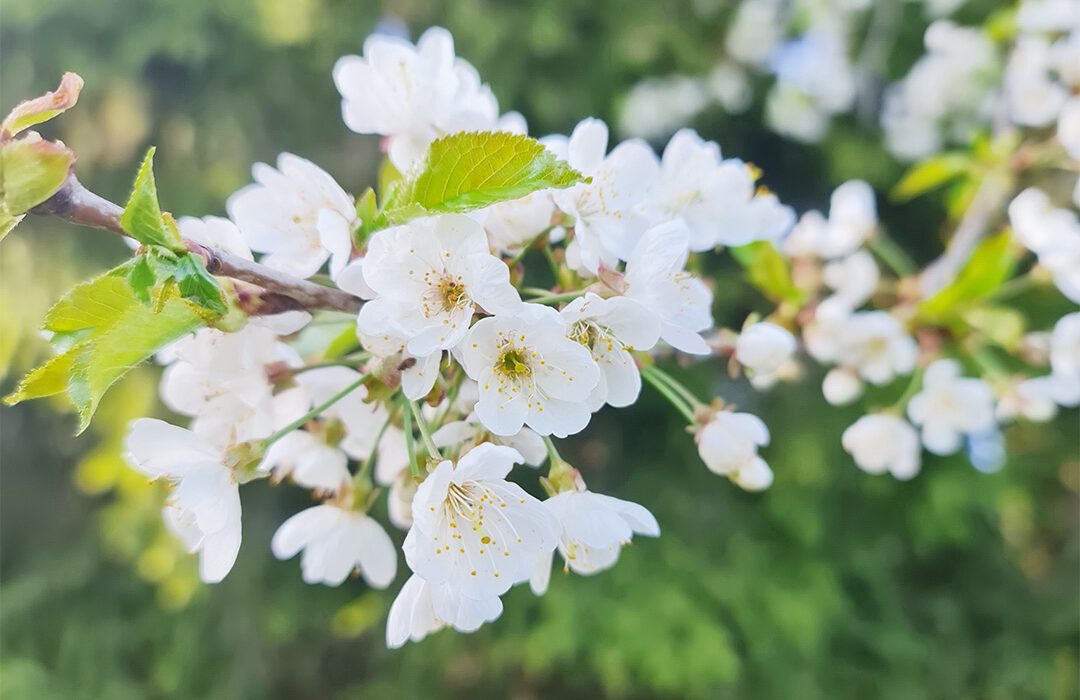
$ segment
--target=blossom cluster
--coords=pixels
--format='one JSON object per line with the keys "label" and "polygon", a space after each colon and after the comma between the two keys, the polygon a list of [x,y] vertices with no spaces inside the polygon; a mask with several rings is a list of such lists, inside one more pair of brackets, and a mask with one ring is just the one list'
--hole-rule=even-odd
{"label": "blossom cluster", "polygon": [[[327,171],[292,153],[253,168],[253,182],[228,199],[228,217],[180,218],[184,238],[297,277],[318,279],[365,300],[356,317],[295,311],[250,319],[239,330],[202,329],[159,352],[162,402],[189,422],[186,428],[147,418],[134,422],[127,438],[128,459],[142,473],[174,484],[164,515],[169,526],[200,559],[202,579],[219,582],[231,571],[242,542],[240,486],[259,477],[307,489],[318,502],[283,522],[268,544],[280,560],[299,556],[304,581],[337,586],[355,571],[373,588],[388,588],[398,576],[396,539],[368,511],[384,491],[389,524],[405,532],[401,548],[409,574],[390,610],[386,632],[391,648],[449,626],[466,633],[500,617],[503,593],[522,582],[543,595],[557,550],[567,571],[588,576],[613,566],[633,535],[658,537],[660,526],[645,506],[588,490],[583,474],[562,459],[553,441],[583,432],[597,411],[634,405],[646,381],[681,414],[706,468],[748,491],[767,490],[775,475],[761,452],[772,438],[762,418],[717,398],[704,400],[657,364],[673,352],[686,362],[722,359],[761,392],[803,375],[809,358],[826,368],[821,389],[828,404],[842,405],[907,384],[898,401],[862,416],[841,435],[841,444],[863,471],[910,479],[921,469],[923,451],[946,456],[968,446],[977,467],[994,467],[976,447],[997,442],[999,425],[1013,419],[1046,420],[1061,406],[1080,404],[1080,312],[1063,316],[1050,334],[1030,334],[1016,344],[1040,348],[1051,373],[1035,377],[996,371],[978,378],[946,351],[922,304],[913,270],[899,262],[878,219],[876,195],[867,183],[849,180],[834,191],[827,212],[796,213],[758,183],[761,172],[688,129],[677,130],[659,154],[640,138],[612,143],[606,123],[589,117],[566,135],[545,135],[537,142],[581,176],[575,183],[476,208],[375,223]],[[332,72],[349,130],[381,136],[390,170],[408,175],[421,167],[433,141],[464,132],[528,133],[521,115],[500,112],[499,103],[444,30],[434,28],[414,43],[378,34],[366,40],[362,55],[341,57]],[[787,123],[816,139],[831,115],[851,108],[857,83],[845,43],[858,1],[826,17],[798,42],[740,40],[765,32],[779,3],[743,3],[727,47],[744,62],[771,66],[780,78],[769,111],[777,121],[789,101],[805,109]],[[767,318],[755,313],[738,329],[714,328],[712,282],[700,274],[702,257],[724,248],[771,258],[791,279]],[[1080,223],[1038,188],[1020,193],[1008,208],[1014,234],[1068,299],[1080,297]],[[948,36],[927,43],[939,65],[916,70],[966,76],[946,55],[956,50]],[[542,500],[509,477],[541,469]],[[544,277],[521,261],[543,255],[551,271]],[[961,58],[980,61],[973,47]]]}

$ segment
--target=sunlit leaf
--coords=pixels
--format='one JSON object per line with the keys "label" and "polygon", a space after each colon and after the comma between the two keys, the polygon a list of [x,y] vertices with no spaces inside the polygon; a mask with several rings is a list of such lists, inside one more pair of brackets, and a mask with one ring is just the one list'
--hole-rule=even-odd
{"label": "sunlit leaf", "polygon": [[432,213],[465,212],[503,201],[517,199],[540,189],[569,187],[583,180],[581,175],[535,140],[526,136],[499,132],[468,132],[447,136],[432,143],[426,155],[397,187],[385,214],[388,221],[395,222]]}
{"label": "sunlit leaf", "polygon": [[0,189],[9,216],[22,214],[45,201],[59,190],[66,180],[75,159],[74,153],[61,143],[43,140],[38,134],[32,133],[23,138],[4,144],[0,153]]}
{"label": "sunlit leaf", "polygon": [[921,303],[919,309],[920,314],[929,320],[941,319],[956,315],[964,310],[960,306],[984,297],[1012,276],[1020,257],[1017,253],[1011,233],[1006,231],[984,241],[978,246],[952,283]]}
{"label": "sunlit leaf", "polygon": [[11,137],[28,128],[47,121],[69,109],[75,105],[83,85],[83,79],[75,73],[67,72],[63,76],[59,87],[54,91],[48,92],[43,96],[21,102],[5,118],[0,128],[5,137]]}
{"label": "sunlit leaf", "polygon": [[916,197],[940,186],[967,172],[971,164],[971,157],[965,153],[944,153],[926,159],[909,169],[893,189],[891,195],[894,200],[905,201]]}
{"label": "sunlit leaf", "polygon": [[156,149],[152,146],[147,153],[139,169],[132,192],[121,218],[121,225],[130,236],[145,245],[159,245],[178,253],[186,252],[186,248],[174,224],[164,218],[159,206],[153,170],[153,157]]}
{"label": "sunlit leaf", "polygon": [[746,270],[749,281],[761,292],[774,301],[787,301],[801,303],[805,296],[802,290],[798,289],[792,281],[789,263],[776,249],[772,244],[766,241],[760,241],[730,249],[733,256]]}

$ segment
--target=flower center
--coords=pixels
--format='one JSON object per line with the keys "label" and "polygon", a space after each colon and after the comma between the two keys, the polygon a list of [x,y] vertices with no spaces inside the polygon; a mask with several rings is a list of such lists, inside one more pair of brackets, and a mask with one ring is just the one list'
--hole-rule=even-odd
{"label": "flower center", "polygon": [[503,352],[497,361],[495,367],[496,372],[509,378],[515,380],[532,375],[532,370],[522,350],[512,348]]}
{"label": "flower center", "polygon": [[425,316],[429,318],[434,315],[468,308],[471,303],[466,288],[459,275],[455,277],[445,274],[434,278],[431,272],[424,275],[428,286],[423,296],[422,302]]}

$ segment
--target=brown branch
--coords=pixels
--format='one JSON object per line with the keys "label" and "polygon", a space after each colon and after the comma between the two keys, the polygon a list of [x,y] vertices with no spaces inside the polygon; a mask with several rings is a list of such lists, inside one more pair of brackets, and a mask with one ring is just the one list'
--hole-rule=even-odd
{"label": "brown branch", "polygon": [[[267,291],[260,303],[253,303],[252,298],[256,293],[251,287],[243,287],[249,309],[262,309],[261,315],[294,309],[315,310],[332,310],[353,313],[358,312],[363,303],[362,299],[339,289],[324,286],[301,279],[217,249],[184,238],[189,251],[203,258],[209,272],[214,275],[229,277],[256,285]],[[120,222],[122,208],[85,188],[72,172],[59,191],[46,201],[31,210],[33,214],[54,216],[76,224],[88,226],[127,236]]]}

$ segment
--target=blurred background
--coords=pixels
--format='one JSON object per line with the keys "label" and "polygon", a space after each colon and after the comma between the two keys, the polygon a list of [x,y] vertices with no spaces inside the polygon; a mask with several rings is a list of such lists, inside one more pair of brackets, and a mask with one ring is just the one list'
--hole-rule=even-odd
{"label": "blurred background", "polygon": [[[274,561],[268,543],[279,522],[309,503],[299,491],[254,484],[244,491],[244,546],[232,575],[214,587],[199,584],[194,563],[164,531],[159,514],[163,491],[125,467],[118,455],[125,423],[156,411],[156,368],[135,371],[108,396],[90,432],[72,439],[75,422],[59,403],[33,402],[2,410],[0,514],[0,694],[6,698],[610,698],[1077,698],[1079,426],[1075,409],[1044,425],[1018,424],[1006,430],[1011,457],[993,474],[975,470],[965,455],[924,458],[923,474],[908,484],[860,472],[840,447],[840,433],[862,413],[859,407],[823,409],[819,371],[811,365],[801,384],[758,395],[716,362],[671,370],[694,386],[762,416],[774,436],[764,453],[777,477],[765,494],[747,494],[706,470],[677,416],[652,393],[617,415],[607,409],[562,450],[596,490],[642,502],[659,517],[663,538],[634,540],[614,569],[591,579],[557,575],[541,600],[520,586],[506,595],[503,618],[470,636],[445,632],[392,653],[384,647],[385,614],[396,591],[369,591],[358,578],[336,589],[302,584],[297,561]],[[2,108],[55,87],[63,70],[77,70],[87,83],[77,108],[41,129],[76,150],[80,180],[110,199],[123,202],[144,149],[154,143],[162,206],[178,215],[224,214],[224,198],[249,181],[250,164],[286,150],[311,158],[354,193],[375,181],[379,142],[346,130],[330,72],[338,55],[361,52],[363,39],[375,29],[417,37],[428,25],[445,25],[507,110],[521,110],[535,135],[565,133],[588,114],[607,119],[619,136],[643,135],[658,147],[683,124],[765,170],[764,182],[799,211],[824,206],[833,187],[852,177],[875,185],[884,226],[922,263],[939,253],[948,202],[928,196],[897,206],[884,196],[905,168],[882,147],[873,105],[837,114],[815,138],[765,124],[767,77],[729,62],[738,2],[721,0],[500,2],[489,0],[352,2],[332,0],[4,0],[0,22]],[[0,369],[4,393],[46,350],[35,329],[45,310],[71,283],[121,261],[127,248],[107,234],[30,218],[0,247]],[[1009,3],[880,1],[855,20],[854,37],[888,35],[878,46],[855,46],[870,101],[919,58],[926,24],[942,12],[978,24]],[[769,309],[725,257],[715,265],[717,324],[739,324],[749,311]],[[1057,318],[1033,298],[1032,314]]]}

